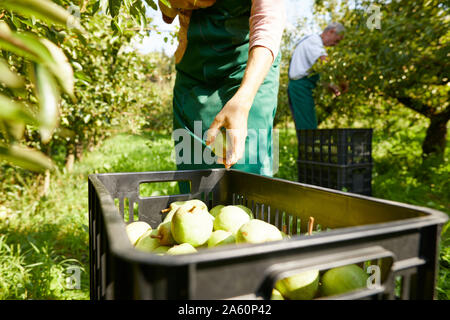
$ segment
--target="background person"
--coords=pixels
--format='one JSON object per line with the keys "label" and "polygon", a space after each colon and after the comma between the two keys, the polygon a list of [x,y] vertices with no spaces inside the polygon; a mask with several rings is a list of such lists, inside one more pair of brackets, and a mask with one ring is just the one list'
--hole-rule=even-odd
{"label": "background person", "polygon": [[[345,29],[343,25],[337,22],[333,22],[326,27],[321,34],[311,34],[304,37],[297,43],[291,58],[289,69],[288,95],[290,108],[294,119],[295,125],[297,130],[304,129],[317,129],[318,124],[315,106],[313,96],[313,90],[316,87],[320,77],[318,73],[311,73],[311,69],[316,62],[325,62],[328,58],[325,47],[329,47],[337,45],[344,37],[344,33]],[[341,90],[345,91],[346,87],[340,88],[336,85],[327,83],[326,86],[337,96],[341,95]]]}

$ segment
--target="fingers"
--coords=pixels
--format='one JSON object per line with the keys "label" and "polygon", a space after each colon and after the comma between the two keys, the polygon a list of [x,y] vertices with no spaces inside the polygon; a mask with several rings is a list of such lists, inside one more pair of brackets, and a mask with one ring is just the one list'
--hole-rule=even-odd
{"label": "fingers", "polygon": [[207,132],[207,136],[206,145],[210,145],[213,144],[216,138],[216,137],[220,131],[220,130],[223,125],[222,121],[216,117],[210,126],[210,127]]}
{"label": "fingers", "polygon": [[231,142],[228,146],[226,159],[224,164],[226,168],[229,168],[238,162],[244,155],[245,150],[246,130],[242,129],[231,129],[226,131]]}
{"label": "fingers", "polygon": [[[207,132],[206,145],[212,147],[214,152],[217,157],[217,163],[222,164],[228,169],[239,161],[244,156],[245,150],[245,144],[247,133],[246,127],[243,129],[226,129],[226,132],[221,132],[221,128],[225,128],[228,126],[220,116],[216,116]],[[214,145],[219,134],[227,135],[225,139],[221,139]],[[214,150],[214,148],[218,148],[223,150]]]}
{"label": "fingers", "polygon": [[217,158],[217,163],[225,165],[226,170],[230,168],[235,164],[244,156],[245,150],[246,132],[242,129],[226,129],[227,140],[226,138],[227,143],[224,147],[225,151],[221,154],[216,154]]}

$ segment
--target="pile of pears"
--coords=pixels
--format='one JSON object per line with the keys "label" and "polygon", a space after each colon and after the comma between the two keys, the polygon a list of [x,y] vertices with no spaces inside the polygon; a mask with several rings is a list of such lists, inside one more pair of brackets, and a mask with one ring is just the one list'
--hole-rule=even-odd
{"label": "pile of pears", "polygon": [[355,264],[351,264],[334,268],[321,272],[318,270],[309,270],[277,281],[273,290],[271,300],[309,300],[317,298],[333,296],[343,294],[355,290],[365,288],[369,277],[365,271],[359,266]]}
{"label": "pile of pears", "polygon": [[169,208],[162,211],[167,214],[155,230],[147,223],[143,221],[138,221],[128,224],[126,228],[129,239],[136,249],[161,255],[166,254],[188,254],[198,252],[198,249],[215,247],[228,244],[247,243],[260,243],[270,241],[282,240],[285,235],[276,227],[262,220],[256,219],[250,209],[242,205],[218,205],[209,210],[206,204],[200,200],[177,201],[170,204]]}
{"label": "pile of pears", "polygon": [[[170,204],[169,208],[162,211],[167,214],[155,230],[147,223],[143,221],[133,222],[127,225],[126,230],[131,243],[138,250],[160,255],[175,255],[196,253],[200,249],[243,243],[250,243],[254,244],[280,240],[289,237],[275,226],[260,219],[256,219],[250,209],[242,205],[218,205],[209,210],[206,204],[200,200],[195,199],[184,201],[177,201]],[[271,299],[278,300],[307,300],[322,296],[335,295],[365,286],[368,275],[356,264],[342,267],[331,269],[321,275],[318,270],[311,270],[277,281],[273,290]]]}

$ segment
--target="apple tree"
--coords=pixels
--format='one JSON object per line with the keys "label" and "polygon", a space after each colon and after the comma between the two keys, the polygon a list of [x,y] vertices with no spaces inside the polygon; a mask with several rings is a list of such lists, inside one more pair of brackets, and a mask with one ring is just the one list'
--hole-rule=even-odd
{"label": "apple tree", "polygon": [[450,32],[448,27],[450,12],[449,3],[437,0],[409,0],[381,1],[363,0],[344,2],[322,0],[315,3],[316,16],[321,17],[326,13],[329,19],[341,21],[347,28],[344,40],[337,46],[329,50],[330,62],[318,68],[324,77],[336,83],[349,83],[348,92],[337,99],[332,98],[322,92],[318,92],[318,105],[322,110],[344,112],[351,112],[378,99],[383,99],[390,108],[406,107],[427,118],[429,122],[422,148],[424,158],[431,154],[442,156],[445,149],[448,122],[450,118],[449,95],[449,76]]}

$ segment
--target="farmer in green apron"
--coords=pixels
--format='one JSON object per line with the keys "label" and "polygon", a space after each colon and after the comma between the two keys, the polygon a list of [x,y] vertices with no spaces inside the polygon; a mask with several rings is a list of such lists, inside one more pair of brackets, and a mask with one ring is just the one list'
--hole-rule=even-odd
{"label": "farmer in green apron", "polygon": [[[175,55],[177,75],[174,88],[173,105],[173,136],[178,170],[200,169],[226,167],[268,176],[272,176],[272,138],[273,122],[276,110],[279,81],[279,46],[284,27],[285,13],[283,1],[277,0],[170,0],[171,9],[159,2],[164,21],[169,23],[178,15],[180,24],[179,45]],[[217,158],[211,154],[210,148],[221,129],[225,129],[231,143],[226,153]]]}
{"label": "farmer in green apron", "polygon": [[[292,56],[289,69],[289,76],[288,93],[289,103],[295,124],[297,130],[306,129],[317,129],[318,124],[313,96],[313,89],[317,86],[319,79],[319,73],[311,73],[311,69],[317,61],[323,62],[327,60],[327,55],[325,47],[337,45],[343,38],[344,27],[339,23],[332,23],[325,28],[322,34],[313,34],[303,37],[297,44]],[[341,95],[341,90],[345,90],[345,88],[340,88],[333,84],[326,84],[331,91],[337,96]]]}

